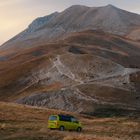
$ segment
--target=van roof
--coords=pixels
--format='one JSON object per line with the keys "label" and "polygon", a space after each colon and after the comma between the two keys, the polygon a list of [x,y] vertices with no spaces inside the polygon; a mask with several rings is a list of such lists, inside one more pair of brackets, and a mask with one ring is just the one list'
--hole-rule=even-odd
{"label": "van roof", "polygon": [[49,116],[61,116],[70,117],[74,117],[74,116],[67,114],[53,114]]}
{"label": "van roof", "polygon": [[75,117],[73,116],[68,114],[64,115],[66,114],[58,114],[58,116],[62,116],[69,117]]}

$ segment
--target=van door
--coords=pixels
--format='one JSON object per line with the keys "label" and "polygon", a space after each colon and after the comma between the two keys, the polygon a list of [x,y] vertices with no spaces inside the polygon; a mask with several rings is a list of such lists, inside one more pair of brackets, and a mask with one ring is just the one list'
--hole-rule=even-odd
{"label": "van door", "polygon": [[66,117],[66,121],[65,119],[66,123],[66,127],[68,130],[72,130],[73,128],[73,123],[71,121],[71,117]]}
{"label": "van door", "polygon": [[72,126],[71,125],[71,118],[69,116],[59,115],[60,125],[65,127],[63,128],[69,130],[70,130]]}

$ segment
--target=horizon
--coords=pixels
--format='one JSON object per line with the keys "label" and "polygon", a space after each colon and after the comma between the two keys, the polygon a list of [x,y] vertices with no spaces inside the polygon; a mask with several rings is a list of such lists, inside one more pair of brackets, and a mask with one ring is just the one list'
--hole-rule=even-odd
{"label": "horizon", "polygon": [[67,2],[63,0],[59,0],[56,2],[52,2],[55,0],[45,0],[47,1],[41,0],[40,1],[34,0],[35,1],[31,0],[11,0],[2,0],[0,3],[0,14],[2,18],[1,22],[0,31],[1,38],[0,39],[0,45],[1,45],[16,35],[21,32],[28,27],[28,26],[34,19],[48,15],[56,11],[60,12],[64,10],[73,5],[81,5],[91,7],[99,7],[109,5],[109,4],[124,10],[138,14],[140,14],[140,9],[138,6],[137,8],[138,2],[138,0],[132,4],[129,0],[126,2],[120,2],[120,0],[116,1],[118,2],[112,0],[108,0],[105,2],[101,0],[100,2],[97,2],[97,0],[88,0],[84,2],[82,0],[78,0],[76,1],[72,0]]}

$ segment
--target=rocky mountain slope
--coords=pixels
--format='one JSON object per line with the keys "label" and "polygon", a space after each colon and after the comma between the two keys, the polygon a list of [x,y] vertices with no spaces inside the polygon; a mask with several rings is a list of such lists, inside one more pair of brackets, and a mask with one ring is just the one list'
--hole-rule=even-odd
{"label": "rocky mountain slope", "polygon": [[62,38],[68,34],[72,32],[83,31],[83,30],[92,29],[96,30],[96,29],[120,35],[127,36],[133,39],[134,38],[135,39],[131,33],[131,31],[133,35],[134,30],[140,28],[140,15],[128,12],[129,11],[122,10],[111,5],[109,5],[102,7],[88,7],[80,5],[75,5],[59,13],[57,12],[47,16],[38,18],[31,23],[28,28],[1,46],[0,50],[10,49],[13,52],[11,49],[12,48],[14,47],[14,50],[18,50],[22,48],[31,47],[45,44],[52,41]]}
{"label": "rocky mountain slope", "polygon": [[72,33],[68,36],[56,42],[36,47],[32,47],[16,53],[10,56],[5,56],[5,60],[0,60],[0,101],[10,101],[24,104],[47,107],[81,113],[94,114],[95,110],[110,109],[139,110],[140,110],[140,68],[140,46],[139,42],[135,42],[123,37],[122,37],[101,31],[88,30],[86,31]]}

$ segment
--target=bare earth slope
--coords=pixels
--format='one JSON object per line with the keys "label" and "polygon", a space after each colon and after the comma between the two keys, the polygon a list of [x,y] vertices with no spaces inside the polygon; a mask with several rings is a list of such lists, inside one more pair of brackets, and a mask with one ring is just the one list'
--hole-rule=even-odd
{"label": "bare earth slope", "polygon": [[127,37],[132,39],[135,40],[140,41],[140,28],[139,28],[137,29],[136,29],[131,32],[127,35]]}
{"label": "bare earth slope", "polygon": [[0,61],[0,101],[10,101],[25,104],[39,106],[43,106],[49,108],[53,108],[75,112],[90,114],[94,114],[95,110],[106,109],[140,110],[140,71],[139,59],[140,55],[140,48],[138,42],[134,42],[125,38],[100,31],[95,31],[90,30],[72,34],[63,40],[58,41],[58,42],[27,49],[21,52],[15,54],[5,60]]}

